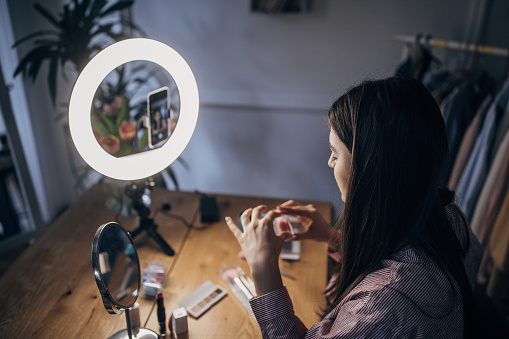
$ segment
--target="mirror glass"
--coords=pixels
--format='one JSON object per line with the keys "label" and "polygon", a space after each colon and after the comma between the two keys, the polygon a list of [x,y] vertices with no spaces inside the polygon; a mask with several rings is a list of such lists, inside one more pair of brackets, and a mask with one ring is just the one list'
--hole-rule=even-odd
{"label": "mirror glass", "polygon": [[110,222],[102,226],[98,229],[94,238],[92,252],[92,262],[94,271],[94,275],[106,308],[111,313],[118,313],[115,308],[122,310],[132,307],[137,299],[140,288],[140,269],[138,256],[131,237],[123,227],[116,223]]}
{"label": "mirror glass", "polygon": [[137,60],[123,64],[112,71],[103,79],[95,94],[91,109],[91,123],[95,139],[105,151],[117,158],[126,156],[160,147],[169,140],[175,129],[178,121],[180,110],[180,96],[174,79],[164,68],[150,61]]}

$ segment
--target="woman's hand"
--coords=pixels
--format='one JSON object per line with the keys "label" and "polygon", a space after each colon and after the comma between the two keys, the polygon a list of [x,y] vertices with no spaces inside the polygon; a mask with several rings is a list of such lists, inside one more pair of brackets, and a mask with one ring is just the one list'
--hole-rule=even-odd
{"label": "woman's hand", "polygon": [[291,240],[306,240],[308,239],[323,242],[328,242],[331,235],[332,228],[312,204],[306,205],[302,205],[292,200],[290,200],[277,207],[276,212],[283,214],[292,215],[298,218],[304,229],[299,233],[295,234],[295,237]]}
{"label": "woman's hand", "polygon": [[241,216],[241,220],[244,230],[243,234],[229,216],[225,218],[227,224],[239,243],[250,267],[257,294],[262,295],[275,290],[283,286],[279,269],[279,256],[283,246],[284,241],[274,233],[273,224],[273,220],[281,214],[273,210],[267,212],[267,213],[262,219],[261,214],[268,210],[266,206],[262,205],[255,208],[246,209]]}

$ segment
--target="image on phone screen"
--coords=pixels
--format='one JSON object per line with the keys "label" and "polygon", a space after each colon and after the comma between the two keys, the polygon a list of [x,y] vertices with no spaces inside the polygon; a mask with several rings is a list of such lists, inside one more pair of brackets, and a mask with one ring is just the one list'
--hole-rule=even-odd
{"label": "image on phone screen", "polygon": [[155,148],[162,145],[168,139],[169,135],[170,110],[169,107],[169,91],[168,87],[164,87],[149,93],[147,99],[147,109],[149,121],[149,148]]}

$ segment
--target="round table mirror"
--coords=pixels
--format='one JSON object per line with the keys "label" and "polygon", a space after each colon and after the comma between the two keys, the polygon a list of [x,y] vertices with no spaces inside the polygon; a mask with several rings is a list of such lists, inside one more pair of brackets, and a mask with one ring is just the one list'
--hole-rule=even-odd
{"label": "round table mirror", "polygon": [[138,256],[131,237],[129,233],[120,225],[114,222],[110,222],[99,227],[93,239],[92,252],[92,263],[94,276],[102,298],[105,307],[108,312],[114,314],[120,314],[125,310],[126,316],[127,328],[114,334],[111,338],[157,338],[157,334],[151,330],[140,328],[134,329],[134,337],[130,321],[129,308],[133,306],[138,297],[140,289],[140,266]]}

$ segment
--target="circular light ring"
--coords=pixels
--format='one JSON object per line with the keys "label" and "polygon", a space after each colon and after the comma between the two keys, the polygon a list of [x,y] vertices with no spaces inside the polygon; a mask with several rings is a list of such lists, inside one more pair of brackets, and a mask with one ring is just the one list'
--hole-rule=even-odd
{"label": "circular light ring", "polygon": [[[69,109],[69,125],[71,136],[77,150],[83,159],[93,168],[104,175],[121,180],[135,180],[148,177],[162,171],[178,158],[187,145],[194,131],[198,119],[199,99],[197,84],[191,69],[182,57],[170,47],[155,40],[140,38],[136,38],[118,42],[106,48],[97,54],[86,66],[77,79],[71,94]],[[121,64],[137,60],[142,60],[154,62],[165,69],[173,78],[179,91],[180,99],[180,113],[177,125],[169,140],[162,147],[155,149],[117,158],[106,152],[97,142],[93,133],[90,117],[92,104],[96,90],[107,75]]]}

